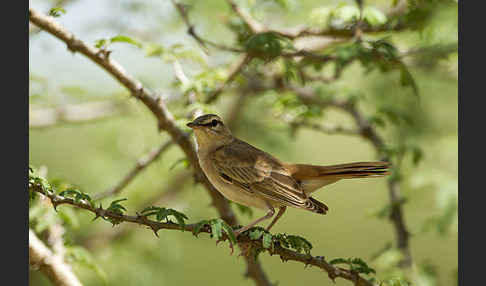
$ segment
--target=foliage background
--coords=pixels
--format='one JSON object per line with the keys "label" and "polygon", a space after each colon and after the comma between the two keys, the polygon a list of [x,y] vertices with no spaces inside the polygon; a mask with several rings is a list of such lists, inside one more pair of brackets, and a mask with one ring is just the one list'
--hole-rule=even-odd
{"label": "foliage background", "polygon": [[[401,139],[419,146],[425,156],[416,167],[409,157],[404,161],[402,190],[407,199],[404,209],[406,222],[411,233],[411,249],[421,281],[419,285],[455,285],[457,278],[457,99],[457,52],[436,61],[426,54],[406,59],[419,89],[420,99],[415,99],[411,89],[400,86],[398,73],[364,72],[361,64],[353,63],[337,81],[325,85],[328,89],[360,94],[370,103],[397,107],[416,124],[397,132],[383,129],[387,140]],[[32,166],[47,168],[48,178],[73,184],[90,194],[105,190],[115,184],[133,165],[135,160],[169,138],[166,134],[157,132],[152,115],[105,72],[82,56],[70,53],[64,44],[44,32],[30,36],[29,51],[30,99],[31,109],[102,100],[113,100],[123,105],[123,112],[105,119],[81,124],[60,124],[46,128],[29,128],[29,161]],[[85,247],[90,254],[73,247],[75,271],[86,285],[191,285],[196,283],[204,285],[249,285],[253,282],[243,279],[244,260],[230,255],[226,245],[215,246],[213,241],[203,234],[197,239],[186,233],[160,231],[160,239],[141,227],[112,226],[101,222],[91,222],[92,215],[62,205],[59,209],[64,218],[67,231],[65,238],[68,244]],[[379,272],[386,273],[394,258],[393,251],[373,260],[374,254],[395,239],[392,224],[376,215],[388,202],[385,179],[365,180],[345,180],[320,190],[315,196],[331,207],[325,217],[291,209],[275,227],[273,232],[285,232],[302,235],[312,242],[314,255],[323,255],[327,258],[342,257],[361,257]],[[195,56],[205,58],[195,41],[185,33],[186,27],[170,1],[101,1],[87,0],[63,2],[66,12],[56,19],[85,42],[93,44],[99,39],[123,35],[168,46],[178,43],[183,44]],[[238,136],[286,161],[325,164],[375,160],[375,152],[369,144],[358,137],[325,134],[303,129],[292,137],[288,126],[271,113],[267,97],[254,97],[246,102],[238,122]],[[146,57],[141,49],[125,43],[113,43],[111,56],[151,89],[175,98],[170,108],[182,117],[184,109],[176,102],[180,87],[176,85],[172,65],[156,57]],[[130,210],[143,209],[147,201],[166,191],[171,178],[186,170],[183,164],[174,165],[184,154],[176,147],[171,147],[161,158],[146,169],[117,198],[129,198],[125,205]],[[457,43],[457,5],[438,3],[430,20],[420,30],[388,33],[400,50],[433,45]],[[320,7],[354,2],[349,1],[260,1],[239,1],[253,6],[252,14],[265,23],[293,26],[315,20],[310,14]],[[225,1],[185,1],[192,5],[190,16],[199,33],[216,42],[233,44],[233,35],[222,23],[231,13]],[[333,285],[322,271],[290,262],[284,263],[274,257],[262,255],[260,259],[271,280],[283,285],[312,284]],[[191,176],[187,176],[174,197],[164,205],[185,212],[193,222],[218,216],[202,187],[194,184]],[[40,230],[57,217],[51,209],[33,205],[30,210],[31,225]],[[228,90],[211,110],[226,116],[236,98]],[[236,58],[230,53],[212,52],[207,61],[212,68],[231,62]],[[352,127],[352,121],[339,111],[326,111],[320,122],[337,122]],[[200,65],[192,61],[182,61],[183,68],[191,78],[200,72]],[[30,285],[49,285],[48,281],[38,272],[30,271]],[[57,3],[32,0],[30,6],[45,12]],[[394,1],[365,1],[367,5],[387,10]],[[111,236],[120,229],[131,229],[117,237]],[[242,223],[249,222],[251,218],[242,214]],[[336,285],[349,285],[347,281],[336,280]],[[289,9],[282,8],[278,2],[289,4]],[[263,214],[254,210],[253,218]]]}

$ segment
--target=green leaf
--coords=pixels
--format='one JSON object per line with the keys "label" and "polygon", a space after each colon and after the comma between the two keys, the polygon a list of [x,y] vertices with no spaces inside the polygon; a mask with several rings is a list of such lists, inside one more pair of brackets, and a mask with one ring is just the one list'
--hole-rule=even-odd
{"label": "green leaf", "polygon": [[65,14],[66,12],[66,10],[64,8],[60,7],[54,7],[49,10],[48,15],[54,17],[59,17],[62,15],[60,14]]}
{"label": "green leaf", "polygon": [[95,47],[99,49],[104,48],[106,48],[109,43],[108,40],[104,39],[100,39],[95,42]]}
{"label": "green leaf", "polygon": [[187,157],[183,157],[185,158],[181,158],[175,161],[169,168],[169,170],[171,170],[175,168],[176,166],[182,163],[184,167],[184,168],[188,168],[190,165],[190,163]]}
{"label": "green leaf", "polygon": [[126,209],[123,205],[119,204],[119,202],[127,200],[126,198],[122,198],[124,199],[119,199],[111,202],[110,206],[106,209],[109,211],[111,211],[121,215],[122,213],[123,215],[123,211],[126,211]]}
{"label": "green leaf", "polygon": [[232,228],[227,224],[223,221],[223,223],[222,225],[225,232],[229,238],[232,243],[235,244],[237,243],[237,239],[234,233]]}
{"label": "green leaf", "polygon": [[387,22],[387,18],[385,14],[384,14],[379,10],[373,7],[365,7],[363,10],[363,17],[366,22],[372,26],[377,26],[385,24]]}
{"label": "green leaf", "polygon": [[285,48],[293,49],[292,43],[287,39],[274,32],[264,32],[255,34],[250,37],[245,44],[245,48],[248,54],[254,57],[260,58],[264,60],[271,60],[279,56]]}
{"label": "green leaf", "polygon": [[297,252],[301,252],[303,250],[306,254],[310,254],[310,250],[312,249],[312,244],[304,238],[299,236],[293,235],[288,235],[287,237],[291,247],[295,249]]}
{"label": "green leaf", "polygon": [[142,47],[142,44],[139,42],[127,36],[122,35],[118,35],[114,37],[113,36],[110,40],[110,43],[121,42],[128,43],[136,46],[140,48]]}
{"label": "green leaf", "polygon": [[400,66],[400,81],[402,85],[403,86],[407,86],[411,87],[414,93],[414,95],[418,96],[419,94],[418,87],[413,77],[408,69],[405,64],[402,63]]}
{"label": "green leaf", "polygon": [[256,228],[257,229],[251,229],[249,233],[249,238],[252,240],[257,240],[261,238],[264,233],[264,230]]}
{"label": "green leaf", "polygon": [[262,244],[265,249],[269,249],[273,245],[272,236],[271,234],[265,232],[263,235]]}
{"label": "green leaf", "polygon": [[413,146],[412,149],[412,160],[414,165],[418,165],[423,158],[424,156],[423,150],[418,146]]}
{"label": "green leaf", "polygon": [[216,237],[218,240],[222,238],[222,233],[223,221],[220,219],[214,219],[210,221],[210,224],[212,235],[216,236]]}
{"label": "green leaf", "polygon": [[59,193],[59,196],[68,197],[72,198],[75,201],[73,202],[79,203],[83,200],[89,204],[94,207],[94,203],[91,197],[87,194],[79,191],[75,189],[67,189]]}
{"label": "green leaf", "polygon": [[149,43],[151,44],[149,44],[144,45],[145,56],[146,55],[148,57],[154,57],[163,55],[165,51],[165,49],[162,45]]}
{"label": "green leaf", "polygon": [[141,211],[141,214],[145,215],[146,217],[155,215],[156,216],[156,220],[159,221],[166,220],[166,223],[170,221],[168,217],[170,216],[174,217],[177,221],[178,224],[183,227],[185,226],[185,222],[188,218],[185,214],[177,211],[173,209],[164,208],[162,207],[150,206]]}
{"label": "green leaf", "polygon": [[310,250],[312,249],[312,244],[304,238],[299,236],[294,235],[282,234],[277,234],[272,237],[273,243],[277,243],[286,248],[290,248],[294,249],[299,253],[303,251],[307,254],[310,254]]}

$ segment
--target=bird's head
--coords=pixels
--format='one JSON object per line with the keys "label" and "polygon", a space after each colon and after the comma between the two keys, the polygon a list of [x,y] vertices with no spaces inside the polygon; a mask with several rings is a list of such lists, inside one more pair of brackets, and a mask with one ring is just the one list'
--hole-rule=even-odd
{"label": "bird's head", "polygon": [[193,129],[196,139],[199,149],[214,149],[219,147],[232,141],[233,137],[230,130],[225,126],[221,118],[214,114],[206,114],[198,117],[191,122],[188,123],[187,126]]}

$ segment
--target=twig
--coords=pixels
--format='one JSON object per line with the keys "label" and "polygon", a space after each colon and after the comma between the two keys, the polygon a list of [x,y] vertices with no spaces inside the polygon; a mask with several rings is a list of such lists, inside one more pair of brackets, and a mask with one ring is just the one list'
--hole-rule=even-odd
{"label": "twig", "polygon": [[44,273],[53,284],[57,286],[81,286],[82,284],[72,271],[71,267],[64,261],[63,256],[53,253],[37,236],[32,229],[29,228],[29,263],[33,268],[37,268]]}
{"label": "twig", "polygon": [[248,12],[242,9],[232,0],[227,0],[227,2],[230,6],[233,11],[245,22],[253,34],[258,33],[265,32],[266,28],[252,17],[251,16]]}
{"label": "twig", "polygon": [[[338,29],[332,28],[318,29],[310,27],[295,27],[284,29],[274,29],[266,27],[253,18],[251,15],[241,8],[232,0],[226,0],[232,9],[247,25],[253,33],[272,32],[280,35],[289,39],[296,39],[301,37],[312,36],[328,37],[337,39],[340,38],[346,38],[350,39],[355,37],[356,31],[355,29]],[[400,30],[404,28],[403,26],[397,25],[391,27],[386,24],[376,27],[367,26],[359,28],[362,33],[378,33],[393,30]],[[406,0],[400,2],[397,6],[386,13],[389,18],[398,16],[406,12]]]}
{"label": "twig", "polygon": [[218,49],[233,52],[244,52],[244,50],[227,46],[222,44],[219,44],[203,38],[197,34],[195,30],[195,26],[190,22],[186,8],[183,4],[177,1],[173,0],[172,1],[178,12],[182,18],[187,27],[187,33],[196,40],[206,54],[210,53],[209,52],[207,46],[208,45],[214,47]]}
{"label": "twig", "polygon": [[[49,198],[54,207],[64,204],[70,205],[87,210],[95,214],[95,218],[99,217],[106,218],[111,218],[119,223],[124,222],[128,222],[148,226],[157,236],[157,232],[162,229],[173,230],[181,230],[193,232],[199,224],[191,224],[181,225],[169,222],[165,223],[151,220],[144,216],[138,214],[135,216],[125,215],[105,209],[101,207],[97,208],[82,200],[78,201],[58,195],[50,191],[44,190],[41,185],[33,184],[29,186],[29,191],[37,192]],[[278,254],[283,261],[291,260],[301,262],[307,265],[313,265],[322,269],[328,273],[329,277],[333,280],[338,277],[354,282],[357,285],[363,285],[370,286],[374,284],[347,269],[338,268],[329,263],[322,257],[314,257],[310,255],[303,254],[277,245],[272,249],[268,250],[271,255]],[[248,243],[263,250],[262,239],[256,240],[252,240],[247,236],[241,235],[237,237],[238,244],[248,247]],[[255,270],[258,264],[249,264],[248,275],[252,276],[251,272]],[[211,234],[211,229],[207,224],[199,231]],[[222,239],[223,241],[229,239],[225,234]],[[253,256],[248,258],[254,260]],[[269,281],[265,279],[261,282]],[[253,265],[252,269],[249,265]],[[262,279],[261,277],[256,279]]]}
{"label": "twig", "polygon": [[128,174],[123,177],[117,184],[108,190],[97,194],[93,195],[93,199],[98,200],[111,196],[118,194],[142,171],[149,165],[158,159],[162,153],[164,153],[173,143],[173,141],[168,141],[159,146],[152,149],[149,153],[138,159],[135,165]]}

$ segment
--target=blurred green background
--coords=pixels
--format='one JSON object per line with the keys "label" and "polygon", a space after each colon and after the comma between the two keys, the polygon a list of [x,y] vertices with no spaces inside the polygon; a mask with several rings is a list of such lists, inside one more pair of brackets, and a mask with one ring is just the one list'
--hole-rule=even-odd
{"label": "blurred green background", "polygon": [[[416,99],[409,88],[401,87],[398,74],[374,72],[366,73],[357,62],[347,69],[339,79],[326,85],[328,89],[359,93],[367,99],[364,110],[377,102],[398,106],[411,118],[419,121],[411,131],[380,129],[386,141],[409,140],[422,148],[423,160],[415,166],[408,157],[403,164],[401,189],[408,202],[402,207],[411,236],[410,245],[420,285],[457,285],[457,197],[458,129],[457,52],[430,63],[426,55],[406,59],[419,90],[420,99]],[[130,97],[127,91],[101,69],[81,55],[69,53],[64,43],[41,31],[29,36],[30,111],[86,102],[113,101],[123,110],[103,119],[75,124],[63,123],[41,128],[29,128],[29,164],[47,171],[48,179],[69,182],[90,195],[105,190],[116,184],[133,166],[136,160],[169,138],[167,134],[158,132],[155,120],[143,105]],[[65,239],[69,245],[84,247],[90,254],[73,250],[73,266],[81,281],[87,285],[252,285],[252,281],[244,278],[245,261],[235,253],[231,256],[227,244],[217,245],[204,233],[197,239],[190,234],[176,231],[159,231],[160,239],[143,227],[122,224],[114,227],[100,220],[92,222],[93,215],[67,206],[59,206],[66,230]],[[374,255],[390,243],[395,243],[395,233],[389,220],[376,215],[388,202],[387,179],[344,180],[316,192],[314,196],[331,208],[325,217],[291,208],[272,231],[302,235],[313,244],[312,255],[322,255],[329,259],[337,257],[360,257],[385,276],[397,255],[390,251],[373,260]],[[121,34],[166,46],[179,43],[191,48],[198,57],[206,58],[212,68],[231,63],[236,57],[229,53],[215,51],[206,57],[185,32],[186,28],[170,1],[102,1],[86,0],[61,3],[67,12],[55,19],[85,42],[94,45],[97,40]],[[247,99],[237,123],[237,136],[285,161],[324,165],[377,159],[373,146],[359,137],[323,134],[316,131],[301,129],[292,137],[288,126],[272,114],[268,99],[264,96]],[[185,212],[191,222],[217,217],[217,212],[210,205],[210,199],[203,187],[195,184],[190,172],[180,161],[184,156],[177,146],[173,146],[116,196],[103,201],[104,205],[117,198],[128,198],[124,204],[131,214],[155,202]],[[121,43],[111,45],[112,57],[123,65],[125,69],[169,102],[169,107],[183,122],[184,108],[178,102],[179,91],[171,64],[158,58],[147,57],[137,47]],[[387,34],[399,49],[405,51],[418,47],[457,43],[457,4],[439,3],[422,29]],[[340,3],[352,5],[353,1],[255,1],[238,2],[252,7],[252,14],[264,23],[274,26],[282,25],[315,24],[309,15],[321,7],[334,7]],[[192,5],[190,16],[199,33],[216,42],[232,44],[235,36],[221,23],[232,14],[224,1],[186,1]],[[261,254],[260,260],[271,281],[284,285],[312,284],[334,285],[322,270],[293,262],[282,263],[279,258]],[[30,212],[31,225],[42,231],[41,221],[55,220],[55,212],[49,208],[33,205]],[[225,118],[238,98],[228,91],[211,109]],[[351,126],[353,121],[341,112],[329,110],[321,120]],[[32,1],[30,6],[44,13],[57,4],[52,1]],[[30,285],[51,285],[41,273],[30,271]],[[182,67],[191,78],[201,70],[192,62],[183,62]],[[381,10],[390,9],[393,0],[364,2]],[[264,214],[256,209],[252,218],[234,208],[243,224]],[[335,285],[350,285],[348,281],[337,279]],[[283,9],[279,2],[285,2],[289,7]]]}

